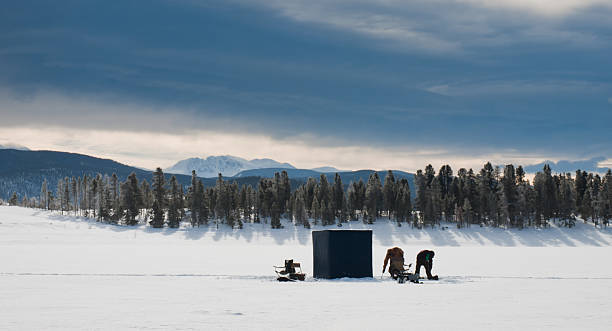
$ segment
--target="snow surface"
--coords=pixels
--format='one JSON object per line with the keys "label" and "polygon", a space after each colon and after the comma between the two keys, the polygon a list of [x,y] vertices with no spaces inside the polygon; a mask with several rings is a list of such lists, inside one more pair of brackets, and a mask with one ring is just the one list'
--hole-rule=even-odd
{"label": "snow surface", "polygon": [[[0,206],[0,329],[57,330],[84,329],[273,329],[378,330],[384,328],[442,330],[549,330],[570,329],[609,330],[612,322],[612,230],[595,228],[581,222],[574,228],[511,230],[475,227],[459,230],[453,228],[420,230],[396,226],[383,220],[368,227],[357,221],[341,229],[373,228],[374,279],[315,280],[309,276],[305,282],[277,283],[271,266],[280,265],[286,257],[301,262],[307,275],[312,275],[311,231],[286,224],[284,230],[271,230],[268,224],[246,224],[242,231],[212,226],[204,228],[157,229],[106,225],[87,219],[19,207]],[[400,284],[379,275],[386,249],[395,245],[403,247],[409,263],[420,249],[430,248],[436,251],[434,271],[442,280],[420,284]]]}

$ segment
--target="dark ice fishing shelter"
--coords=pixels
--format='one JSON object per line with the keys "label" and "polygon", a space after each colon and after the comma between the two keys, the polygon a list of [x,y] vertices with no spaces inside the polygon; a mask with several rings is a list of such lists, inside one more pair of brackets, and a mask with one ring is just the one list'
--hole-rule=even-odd
{"label": "dark ice fishing shelter", "polygon": [[337,278],[348,277],[353,278],[372,277],[372,230],[324,230],[324,231],[312,231],[313,245],[313,268],[314,278]]}

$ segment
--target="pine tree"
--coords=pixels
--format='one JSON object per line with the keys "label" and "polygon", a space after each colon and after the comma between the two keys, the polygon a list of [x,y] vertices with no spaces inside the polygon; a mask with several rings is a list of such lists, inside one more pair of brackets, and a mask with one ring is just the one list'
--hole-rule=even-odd
{"label": "pine tree", "polygon": [[78,178],[79,201],[79,207],[80,215],[84,216],[88,216],[87,212],[87,208],[88,186],[88,177],[85,173],[83,176]]}
{"label": "pine tree", "polygon": [[100,176],[99,174],[94,178],[92,180],[92,184],[91,182],[90,190],[88,193],[88,200],[90,204],[87,209],[91,209],[93,213],[93,217],[97,219],[97,211],[99,183],[100,181]]}
{"label": "pine tree", "polygon": [[195,170],[192,170],[191,185],[188,190],[188,194],[187,198],[189,206],[190,215],[191,223],[192,227],[199,226],[200,225],[199,214],[201,207],[200,206],[202,202],[202,194],[198,190],[198,182]]}
{"label": "pine tree", "polygon": [[[473,215],[473,211],[472,207],[468,198],[464,198],[464,202],[462,207],[463,219],[467,225],[468,223],[468,225],[472,223]],[[461,228],[465,225],[461,224]]]}
{"label": "pine tree", "polygon": [[338,173],[335,173],[334,179],[334,183],[331,190],[332,198],[332,204],[333,216],[334,218],[338,217],[341,223],[343,203],[345,199],[344,189],[341,177]]}
{"label": "pine tree", "polygon": [[599,190],[597,177],[590,173],[586,177],[586,188],[583,195],[580,210],[581,215],[585,222],[591,219],[591,221],[595,222],[596,215],[595,214],[595,207]]}
{"label": "pine tree", "polygon": [[200,201],[198,204],[199,209],[198,214],[198,226],[204,224],[208,224],[209,214],[209,209],[207,201],[206,192],[203,184],[201,180],[197,180],[197,188],[196,193],[198,197],[196,198]]}
{"label": "pine tree", "polygon": [[48,184],[46,178],[43,181],[41,188],[41,192],[39,200],[40,202],[40,208],[43,209],[49,209],[48,200]]}
{"label": "pine tree", "polygon": [[284,169],[281,173],[280,178],[279,197],[281,209],[281,214],[287,213],[288,204],[291,194],[291,185],[289,177],[286,171]]}
{"label": "pine tree", "polygon": [[517,184],[514,165],[510,164],[505,166],[504,171],[504,175],[502,179],[502,196],[501,200],[503,205],[502,212],[508,222],[507,226],[516,227],[517,225],[517,215],[518,199]]}
{"label": "pine tree", "polygon": [[153,200],[153,196],[150,185],[146,179],[143,179],[140,186],[140,190],[142,197],[142,203],[139,207],[139,208],[147,210],[152,208]]}
{"label": "pine tree", "polygon": [[97,194],[97,221],[106,221],[109,219],[110,213],[109,207],[110,203],[109,198],[110,200],[110,192],[108,189],[108,184],[106,180],[106,176],[103,178],[100,176],[98,183]]}
{"label": "pine tree", "polygon": [[112,211],[110,211],[111,217],[114,222],[118,221],[120,217],[118,210],[120,201],[119,198],[119,181],[117,175],[113,173],[110,180],[110,185],[109,189],[110,195],[110,204]]}
{"label": "pine tree", "polygon": [[78,198],[78,194],[77,181],[75,177],[73,175],[71,183],[71,189],[73,205],[73,211],[75,215],[77,215],[79,204]]}
{"label": "pine tree", "polygon": [[185,215],[185,197],[183,185],[180,185],[179,183],[179,193],[180,199],[178,203],[179,207],[180,216],[181,220],[184,219]]}
{"label": "pine tree", "polygon": [[302,197],[302,201],[299,203],[303,204],[304,209],[304,213],[302,216],[302,223],[304,227],[305,228],[310,229],[311,227],[310,222],[309,220],[305,209],[306,209],[305,201],[303,201],[304,198]]}
{"label": "pine tree", "polygon": [[233,225],[230,216],[232,201],[232,189],[223,179],[222,175],[220,173],[216,182],[215,191],[215,213],[217,219],[222,219],[228,224]]}
{"label": "pine tree", "polygon": [[162,228],[164,225],[165,216],[166,200],[165,178],[161,168],[157,168],[153,175],[152,183],[153,187],[152,192],[153,196],[153,200],[152,207],[153,211],[152,219],[150,225],[155,228]]}
{"label": "pine tree", "polygon": [[307,218],[305,205],[303,195],[304,195],[303,187],[295,191],[295,198],[293,202],[294,205],[293,210],[293,217],[295,220],[296,224],[304,225],[305,227],[305,222],[307,222]]}
{"label": "pine tree", "polygon": [[338,226],[342,226],[341,222],[342,223],[347,222],[349,217],[348,214],[348,203],[343,193],[343,195],[340,210],[340,212],[338,218]]}
{"label": "pine tree", "polygon": [[170,180],[170,194],[168,206],[168,226],[171,228],[177,228],[180,226],[181,216],[180,210],[182,206],[182,198],[180,192],[179,185],[175,176],[172,176]]}
{"label": "pine tree", "polygon": [[18,197],[16,192],[12,192],[14,193],[12,195],[8,202],[10,206],[17,206],[18,204]]}
{"label": "pine tree", "polygon": [[559,211],[558,217],[563,220],[567,221],[571,218],[573,206],[575,205],[572,187],[573,185],[570,172],[565,175],[561,175],[559,179],[558,197],[558,201]]}
{"label": "pine tree", "polygon": [[397,192],[395,200],[395,208],[394,206],[396,220],[401,227],[401,222],[406,222],[410,220],[412,214],[411,197],[409,185],[407,180],[404,178],[399,181],[397,188]]}
{"label": "pine tree", "polygon": [[391,219],[392,215],[395,211],[396,199],[397,192],[395,179],[393,174],[391,170],[388,170],[387,174],[385,177],[383,189],[383,208],[386,212],[388,216],[388,219]]}
{"label": "pine tree", "polygon": [[228,196],[227,197],[229,202],[227,215],[228,215],[226,223],[232,228],[239,224],[239,220],[240,218],[238,214],[239,196],[238,184],[234,181],[226,186]]}
{"label": "pine tree", "polygon": [[495,220],[497,216],[497,205],[498,207],[495,177],[495,171],[490,162],[487,162],[481,170],[478,178],[479,182],[478,185],[480,201],[479,202],[480,210],[479,214],[485,221],[490,222]]}
{"label": "pine tree", "polygon": [[365,202],[367,213],[367,220],[369,224],[373,224],[375,220],[379,215],[379,211],[383,209],[382,202],[383,198],[382,189],[382,185],[379,178],[378,174],[375,172],[369,176],[368,182],[366,188],[366,202]]}
{"label": "pine tree", "polygon": [[310,217],[314,217],[312,213],[313,213],[312,209],[313,201],[315,197],[315,189],[317,185],[315,178],[309,177],[305,185],[304,192],[304,203],[307,209],[308,215]]}
{"label": "pine tree", "polygon": [[313,221],[314,219],[314,224],[316,225],[318,220],[321,218],[321,212],[320,214],[321,207],[319,206],[321,206],[316,196],[313,199],[312,205],[310,209],[311,210]]}
{"label": "pine tree", "polygon": [[574,182],[575,188],[574,188],[576,196],[575,200],[576,204],[576,210],[580,210],[582,207],[582,200],[587,187],[587,174],[585,171],[577,170],[576,173],[575,181]]}
{"label": "pine tree", "polygon": [[427,185],[425,176],[422,170],[418,170],[415,177],[416,195],[416,209],[418,210],[420,219],[415,219],[415,226],[417,222],[423,222],[425,216],[425,212],[428,204],[427,201]]}
{"label": "pine tree", "polygon": [[130,190],[128,181],[127,181],[119,183],[119,204],[115,213],[114,218],[116,216],[118,224],[122,220],[124,220],[126,225],[134,225],[129,223],[130,221],[127,209],[127,206],[132,198]]}
{"label": "pine tree", "polygon": [[480,209],[479,204],[480,200],[478,186],[478,181],[477,177],[472,169],[470,168],[467,174],[465,183],[463,196],[469,200],[472,211],[472,215],[471,224],[476,223],[474,222],[479,221],[482,216],[478,212]]}
{"label": "pine tree", "polygon": [[590,188],[591,192],[592,200],[592,215],[595,225],[599,225],[600,216],[603,209],[601,201],[602,200],[601,193],[601,187],[602,183],[601,178],[599,174],[595,174]]}
{"label": "pine tree", "polygon": [[441,219],[443,214],[442,191],[441,184],[439,180],[433,180],[431,183],[431,187],[428,188],[428,202],[430,205],[428,213],[427,214],[431,217],[425,219],[425,223],[433,228]]}
{"label": "pine tree", "polygon": [[71,195],[70,192],[70,179],[66,176],[62,185],[61,200],[62,198],[62,211],[67,211],[67,212],[71,209],[70,200]]}
{"label": "pine tree", "polygon": [[319,182],[316,188],[316,195],[320,205],[321,210],[321,214],[323,217],[323,212],[327,206],[331,199],[331,190],[327,178],[325,174],[321,174]]}
{"label": "pine tree", "polygon": [[141,201],[142,197],[138,183],[135,173],[131,173],[128,177],[126,182],[121,185],[121,199],[120,210],[122,210],[122,215],[125,219],[126,224],[131,226],[139,224],[136,218],[139,214],[139,207],[142,203]]}
{"label": "pine tree", "polygon": [[82,178],[79,178],[79,190],[80,202],[79,206],[81,214],[82,215],[88,216],[87,212],[87,208],[88,184],[88,177],[85,173]]}
{"label": "pine tree", "polygon": [[439,169],[438,175],[436,179],[439,183],[440,191],[439,195],[440,201],[441,206],[439,208],[445,219],[445,220],[449,221],[451,219],[454,212],[455,198],[452,190],[454,181],[453,178],[453,172],[450,165],[444,165]]}
{"label": "pine tree", "polygon": [[[547,221],[553,217],[556,203],[556,195],[554,181],[551,174],[551,170],[548,164],[545,164],[542,172],[537,173],[534,179],[535,203],[536,210],[535,217],[537,226],[547,226]],[[590,207],[590,200],[589,205]]]}
{"label": "pine tree", "polygon": [[612,219],[612,170],[608,169],[604,177],[602,185],[602,200],[604,211],[603,209],[602,217],[603,221],[602,225],[609,226],[609,220]]}
{"label": "pine tree", "polygon": [[360,210],[361,208],[358,204],[357,200],[356,183],[352,182],[349,185],[347,192],[347,198],[348,218],[352,221],[353,221],[357,219],[357,210]]}
{"label": "pine tree", "polygon": [[48,199],[49,209],[51,210],[55,210],[56,201],[55,201],[56,199],[52,192],[50,190],[48,194]]}
{"label": "pine tree", "polygon": [[60,211],[63,216],[64,207],[63,200],[62,196],[64,191],[63,184],[63,179],[59,178],[57,183],[56,194],[57,198],[55,204],[56,202],[56,209],[60,210]]}
{"label": "pine tree", "polygon": [[271,211],[271,227],[274,229],[278,229],[282,228],[281,222],[280,219],[280,207],[278,202],[275,200],[272,204]]}
{"label": "pine tree", "polygon": [[325,209],[325,215],[324,220],[325,224],[323,225],[330,225],[334,224],[335,219],[334,214],[335,214],[333,205],[332,201],[329,201]]}
{"label": "pine tree", "polygon": [[348,200],[349,208],[349,213],[352,215],[350,219],[357,220],[358,218],[357,213],[361,214],[363,222],[366,222],[364,210],[365,209],[366,193],[366,186],[364,182],[360,179],[357,183],[353,182],[350,187],[351,189],[351,193],[352,197]]}
{"label": "pine tree", "polygon": [[112,212],[113,206],[111,187],[109,178],[105,175],[104,182],[104,188],[103,195],[104,207],[102,211],[102,220],[115,224],[118,222],[113,216]]}

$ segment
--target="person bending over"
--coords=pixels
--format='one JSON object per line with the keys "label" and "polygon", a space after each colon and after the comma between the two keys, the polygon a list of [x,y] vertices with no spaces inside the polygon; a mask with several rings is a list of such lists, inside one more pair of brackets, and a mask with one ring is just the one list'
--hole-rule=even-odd
{"label": "person bending over", "polygon": [[389,272],[392,278],[396,279],[399,275],[404,269],[404,252],[398,247],[395,247],[388,249],[384,260],[383,271],[382,269],[383,275],[389,261],[390,263],[389,268]]}
{"label": "person bending over", "polygon": [[415,274],[418,276],[420,272],[421,266],[424,266],[428,279],[432,280],[437,280],[439,276],[432,276],[431,272],[433,265],[433,260],[435,253],[430,250],[423,250],[417,254],[416,263]]}

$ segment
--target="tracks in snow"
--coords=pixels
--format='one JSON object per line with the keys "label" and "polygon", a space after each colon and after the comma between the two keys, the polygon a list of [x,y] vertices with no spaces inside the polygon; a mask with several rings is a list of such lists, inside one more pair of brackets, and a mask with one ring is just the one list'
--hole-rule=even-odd
{"label": "tracks in snow", "polygon": [[[174,277],[179,278],[183,277],[188,278],[205,278],[227,280],[275,280],[276,276],[238,275],[216,274],[182,273],[171,274],[169,273],[37,273],[23,272],[19,273],[5,272],[0,272],[0,276],[40,276],[63,277]],[[459,276],[444,276],[438,281],[432,281],[424,280],[425,282],[440,283],[457,283],[474,281],[480,279],[495,279],[538,280],[612,280],[612,277],[569,277],[547,276],[492,276],[470,275]],[[379,282],[390,281],[391,279],[386,277],[382,279],[375,277],[374,278],[354,279],[347,279],[321,280],[309,278],[307,281],[352,282]]]}

